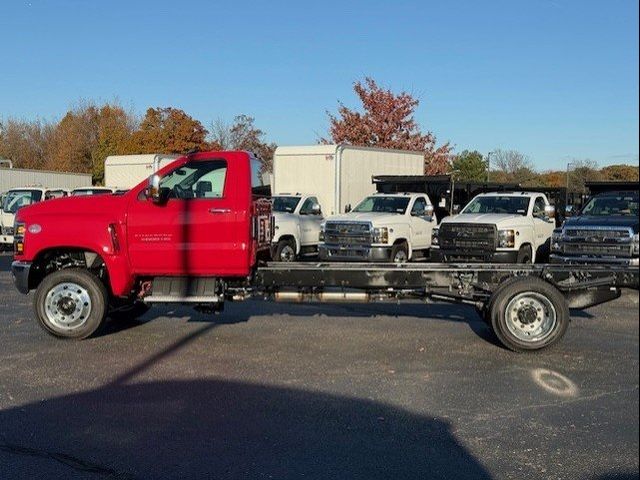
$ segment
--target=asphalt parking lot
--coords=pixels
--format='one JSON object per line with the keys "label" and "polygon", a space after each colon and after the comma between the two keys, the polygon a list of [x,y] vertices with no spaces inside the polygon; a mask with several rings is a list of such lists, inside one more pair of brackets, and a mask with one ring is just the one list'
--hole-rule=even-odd
{"label": "asphalt parking lot", "polygon": [[570,478],[617,479],[638,478],[638,337],[638,293],[631,293],[612,303],[575,313],[567,337],[556,349],[533,355],[516,355],[500,347],[471,308],[444,304],[362,305],[287,305],[253,301],[228,306],[221,316],[208,316],[183,307],[153,310],[137,322],[110,325],[102,336],[79,342],[59,341],[43,333],[31,318],[30,299],[14,291],[8,269],[10,257],[0,255],[0,478],[262,478],[285,479]]}

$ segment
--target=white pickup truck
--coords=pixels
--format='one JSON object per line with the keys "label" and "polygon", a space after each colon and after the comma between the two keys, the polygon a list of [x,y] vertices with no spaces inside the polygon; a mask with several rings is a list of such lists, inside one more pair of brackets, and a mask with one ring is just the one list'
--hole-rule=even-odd
{"label": "white pickup truck", "polygon": [[555,209],[544,194],[533,192],[495,192],[478,195],[457,215],[444,218],[439,227],[434,232],[431,259],[438,262],[532,263],[548,260],[551,236],[556,226]]}
{"label": "white pickup truck", "polygon": [[33,187],[24,187],[22,188],[13,188],[7,191],[3,196],[2,204],[0,206],[0,249],[9,249],[13,248],[14,221],[16,212],[21,208],[28,205],[45,200],[64,197],[68,195],[68,190],[57,188]]}
{"label": "white pickup truck", "polygon": [[280,194],[273,197],[272,210],[275,224],[271,252],[272,259],[276,261],[291,262],[302,256],[317,254],[318,249],[320,229],[323,219],[321,207],[315,195],[295,194]]}
{"label": "white pickup truck", "polygon": [[396,194],[377,194],[366,197],[349,213],[329,217],[322,227],[319,254],[320,260],[353,261],[378,261],[402,263],[420,257],[427,257],[431,246],[432,232],[437,223],[433,212],[434,208],[428,196],[421,193],[398,193]]}

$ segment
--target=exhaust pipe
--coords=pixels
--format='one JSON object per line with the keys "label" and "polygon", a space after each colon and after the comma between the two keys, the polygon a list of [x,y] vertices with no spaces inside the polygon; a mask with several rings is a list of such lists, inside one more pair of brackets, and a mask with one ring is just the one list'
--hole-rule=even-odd
{"label": "exhaust pipe", "polygon": [[314,293],[288,292],[276,292],[274,295],[275,300],[279,302],[290,302],[295,303],[310,302],[333,303],[365,303],[371,301],[371,294],[364,292],[326,292]]}

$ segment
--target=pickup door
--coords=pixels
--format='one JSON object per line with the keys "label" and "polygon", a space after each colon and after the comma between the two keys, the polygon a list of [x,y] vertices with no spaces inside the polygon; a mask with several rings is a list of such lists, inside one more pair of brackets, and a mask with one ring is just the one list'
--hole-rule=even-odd
{"label": "pickup door", "polygon": [[317,212],[313,212],[313,206],[318,205],[318,201],[316,197],[307,197],[301,205],[298,216],[300,225],[300,241],[302,246],[315,245],[319,244],[319,237],[320,227],[323,221],[323,216]]}
{"label": "pickup door", "polygon": [[227,173],[227,162],[223,159],[188,160],[162,176],[160,184],[162,194],[166,196],[166,201],[157,204],[147,199],[143,192],[132,200],[128,211],[127,230],[130,264],[136,274],[166,275],[214,275],[233,274],[246,268],[247,257],[241,253],[242,247],[236,242],[249,236],[242,230],[247,225],[241,222],[235,197],[234,176]]}
{"label": "pickup door", "polygon": [[549,205],[544,196],[538,196],[535,199],[532,209],[532,214],[533,220],[535,249],[537,253],[544,251],[548,247],[547,242],[549,241],[555,227],[555,219],[548,217],[544,208]]}
{"label": "pickup door", "polygon": [[429,204],[426,198],[422,197],[417,197],[412,206],[410,212],[412,239],[411,237],[412,247],[415,250],[430,248],[432,232],[436,221],[433,215],[432,217],[426,217],[426,209]]}

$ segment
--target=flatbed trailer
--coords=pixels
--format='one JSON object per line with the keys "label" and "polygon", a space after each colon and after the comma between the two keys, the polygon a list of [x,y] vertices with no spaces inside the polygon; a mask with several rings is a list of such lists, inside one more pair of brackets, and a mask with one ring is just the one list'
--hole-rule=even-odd
{"label": "flatbed trailer", "polygon": [[297,302],[352,302],[399,301],[405,299],[439,300],[473,305],[504,345],[513,351],[535,351],[554,345],[565,335],[569,322],[569,308],[582,309],[618,298],[624,288],[639,290],[639,268],[633,267],[570,265],[473,264],[423,264],[327,263],[307,262],[303,263],[269,263],[257,268],[253,284],[256,292],[278,301]]}

